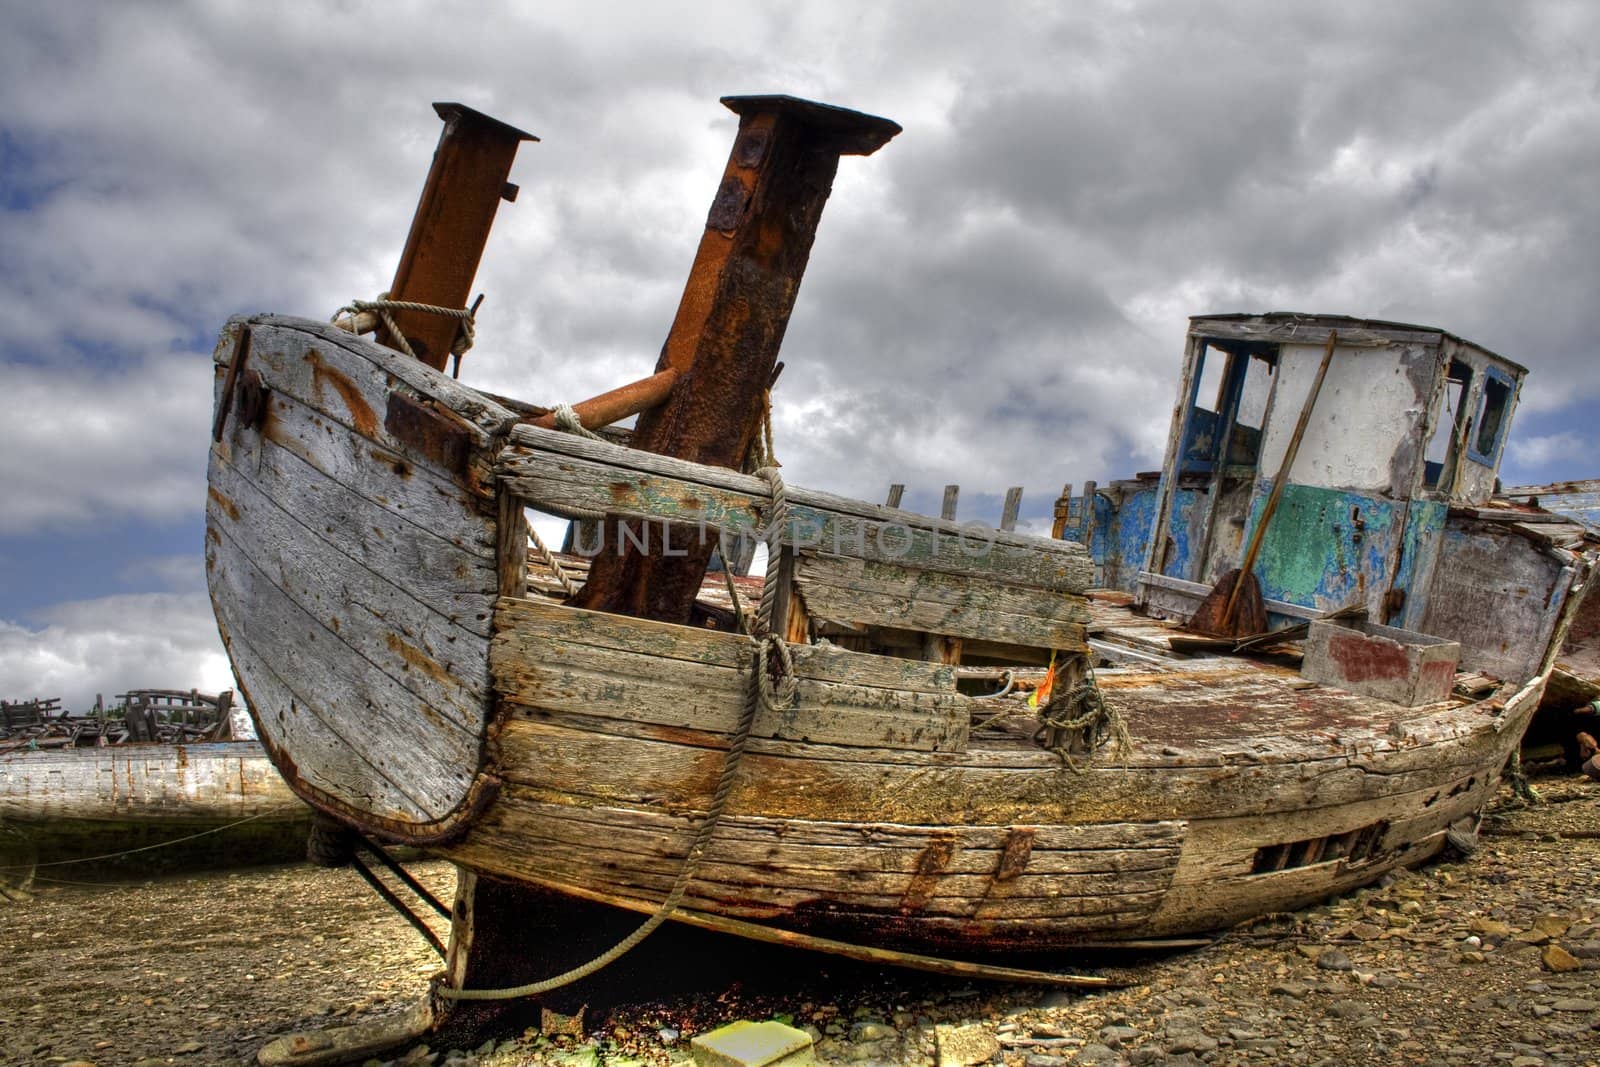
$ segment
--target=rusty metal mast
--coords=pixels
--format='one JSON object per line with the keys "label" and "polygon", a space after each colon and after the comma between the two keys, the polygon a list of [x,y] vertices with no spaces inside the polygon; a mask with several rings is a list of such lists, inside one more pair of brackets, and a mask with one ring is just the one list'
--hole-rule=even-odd
{"label": "rusty metal mast", "polygon": [[[740,117],[739,128],[679,306],[657,365],[657,376],[676,371],[667,400],[641,414],[632,440],[633,447],[699,463],[738,469],[759,429],[762,403],[841,155],[871,155],[901,130],[894,121],[787,96],[734,96],[721,101]],[[687,621],[714,545],[696,540],[676,545],[670,558],[654,542],[646,552],[630,544],[619,555],[615,538],[595,561],[576,603],[583,607],[668,621]]]}

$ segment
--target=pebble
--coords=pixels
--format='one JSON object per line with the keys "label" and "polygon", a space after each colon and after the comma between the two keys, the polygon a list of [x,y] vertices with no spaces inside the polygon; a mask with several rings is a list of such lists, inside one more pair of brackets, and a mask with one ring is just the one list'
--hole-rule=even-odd
{"label": "pebble", "polygon": [[1349,957],[1343,950],[1336,948],[1330,948],[1317,957],[1316,966],[1325,970],[1340,972],[1350,971],[1354,969],[1353,964]]}
{"label": "pebble", "polygon": [[981,1024],[970,1024],[961,1026],[943,1025],[935,1027],[935,1044],[938,1060],[938,1067],[970,1067],[990,1060],[1002,1049],[997,1037]]}
{"label": "pebble", "polygon": [[1565,973],[1582,970],[1582,962],[1576,957],[1557,944],[1550,944],[1545,947],[1541,957],[1542,964],[1546,970],[1557,973]]}
{"label": "pebble", "polygon": [[1553,1001],[1550,1006],[1555,1012],[1591,1012],[1600,1011],[1600,1001],[1581,998],[1560,998]]}

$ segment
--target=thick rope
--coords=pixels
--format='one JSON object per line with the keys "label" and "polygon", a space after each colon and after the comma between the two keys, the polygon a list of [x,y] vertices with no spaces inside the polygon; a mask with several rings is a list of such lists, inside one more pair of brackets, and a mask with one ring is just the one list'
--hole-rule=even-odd
{"label": "thick rope", "polygon": [[[1106,703],[1094,676],[1092,666],[1087,666],[1085,676],[1066,693],[1054,698],[1038,712],[1040,727],[1034,738],[1055,752],[1067,768],[1075,772],[1084,768],[1074,760],[1071,749],[1074,741],[1081,741],[1088,757],[1109,742],[1114,742],[1117,752],[1125,758],[1131,747],[1131,739],[1122,715]],[[1058,740],[1053,746],[1046,741],[1053,730]]]}
{"label": "thick rope", "polygon": [[[334,313],[331,321],[342,328],[355,332],[355,317],[363,312],[374,312],[397,345],[399,350],[409,357],[418,358],[410,343],[399,329],[392,315],[391,311],[409,311],[455,318],[460,321],[460,329],[451,347],[451,353],[458,358],[471,348],[475,338],[475,313],[468,309],[452,308],[410,301],[391,300],[385,291],[378,299],[369,301],[354,300]],[[351,315],[347,322],[339,321],[347,312]]]}
{"label": "thick rope", "polygon": [[764,708],[772,713],[792,706],[798,692],[792,653],[783,638],[771,633],[771,619],[780,569],[783,527],[787,519],[787,498],[783,480],[774,467],[756,472],[772,489],[772,499],[767,518],[769,557],[761,604],[754,624],[757,634],[752,650],[743,709],[710,804],[667,896],[653,914],[623,940],[587,962],[555,976],[520,986],[495,989],[457,989],[437,984],[434,991],[445,1000],[501,1001],[539,995],[591,976],[632,950],[665,922],[680,905],[719,822],[731,792],[758,712]]}
{"label": "thick rope", "polygon": [[526,522],[527,532],[531,543],[540,560],[552,573],[569,600],[577,595],[579,588],[562,566],[556,556],[546,545],[531,522]]}
{"label": "thick rope", "polygon": [[727,591],[730,598],[735,619],[736,632],[742,634],[749,634],[749,624],[725,551],[722,553],[723,575]]}
{"label": "thick rope", "polygon": [[769,656],[769,646],[783,644],[779,639],[768,637],[753,644],[750,676],[747,681],[744,706],[713,796],[691,846],[668,894],[656,911],[628,936],[605,952],[585,963],[553,977],[519,986],[496,989],[457,989],[440,985],[434,988],[438,996],[451,1000],[499,1001],[539,995],[570,984],[596,973],[633,949],[667,920],[680,904],[718,823],[735,784],[738,769],[758,711],[765,705],[770,707],[762,680],[768,676],[765,666]]}
{"label": "thick rope", "polygon": [[761,394],[761,411],[758,431],[746,455],[742,469],[747,473],[754,473],[764,468],[781,466],[775,455],[772,420],[772,398],[770,388]]}
{"label": "thick rope", "polygon": [[772,617],[781,576],[781,566],[783,539],[788,519],[786,486],[776,466],[766,465],[757,470],[756,475],[767,483],[771,491],[771,501],[766,515],[767,545],[768,551],[765,576],[756,622],[756,634],[761,637],[772,632],[774,621]]}
{"label": "thick rope", "polygon": [[605,441],[601,435],[584,427],[578,414],[571,405],[564,403],[558,403],[551,411],[558,429],[597,441]]}

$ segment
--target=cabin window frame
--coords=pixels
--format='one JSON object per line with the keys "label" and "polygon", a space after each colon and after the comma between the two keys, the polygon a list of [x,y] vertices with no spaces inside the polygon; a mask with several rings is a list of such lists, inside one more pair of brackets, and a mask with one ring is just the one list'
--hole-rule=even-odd
{"label": "cabin window frame", "polygon": [[[1470,450],[1476,427],[1473,404],[1479,376],[1486,368],[1479,367],[1464,359],[1452,358],[1444,365],[1445,382],[1428,425],[1422,456],[1422,492],[1448,498],[1454,490],[1457,456],[1463,444]],[[1445,436],[1446,447],[1442,459],[1434,461],[1427,456],[1448,412],[1449,432]],[[1451,385],[1460,382],[1460,391],[1452,410],[1450,397]],[[1430,480],[1428,467],[1437,461],[1439,472]],[[1452,377],[1458,371],[1461,377]]]}
{"label": "cabin window frame", "polygon": [[[1466,436],[1467,458],[1482,465],[1493,468],[1497,466],[1508,432],[1511,411],[1516,395],[1516,380],[1509,374],[1496,366],[1485,366],[1480,369],[1481,385],[1473,421]],[[1487,449],[1480,448],[1490,412],[1492,386],[1504,391],[1498,403],[1492,442]]]}

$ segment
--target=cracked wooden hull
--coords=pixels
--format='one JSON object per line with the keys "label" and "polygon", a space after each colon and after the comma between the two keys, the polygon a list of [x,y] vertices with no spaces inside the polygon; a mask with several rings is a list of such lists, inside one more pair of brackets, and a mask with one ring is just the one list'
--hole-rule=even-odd
{"label": "cracked wooden hull", "polygon": [[[1417,709],[1305,682],[1296,671],[1255,660],[1163,657],[1097,672],[1106,701],[1128,723],[1132,747],[1065,760],[1034,743],[1035,720],[1019,695],[998,702],[961,692],[952,663],[887,655],[860,637],[867,614],[885,640],[940,636],[933,649],[1026,654],[1033,665],[1156,625],[1121,608],[1089,610],[1087,556],[1078,544],[997,533],[985,557],[968,553],[953,524],[791,487],[790,509],[815,524],[819,541],[790,552],[777,617],[795,645],[797,705],[759,715],[730,800],[684,901],[684,909],[860,943],[942,952],[1025,950],[1180,936],[1320,899],[1438,853],[1452,824],[1468,835],[1538,701],[1548,671]],[[316,323],[267,317],[232,322],[217,349],[219,404],[240,329],[253,331],[248,368],[260,376],[259,419],[231,415],[211,453],[206,561],[220,629],[268,753],[299,797],[377,838],[430,845],[472,870],[649,912],[665,897],[710,802],[743,701],[750,642],[737,634],[580,611],[529,584],[523,507],[579,503],[625,519],[734,526],[761,518],[766,492],[759,480],[518,425],[520,413],[392,352]]]}

